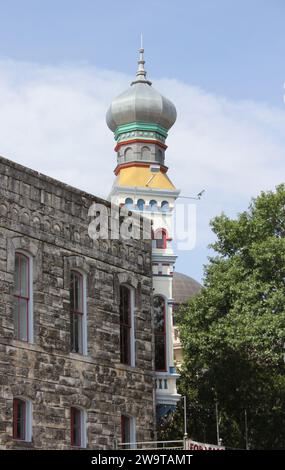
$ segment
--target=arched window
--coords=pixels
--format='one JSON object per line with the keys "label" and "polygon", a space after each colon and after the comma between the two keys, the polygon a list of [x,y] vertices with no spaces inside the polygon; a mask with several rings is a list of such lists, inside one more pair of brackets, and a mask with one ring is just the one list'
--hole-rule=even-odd
{"label": "arched window", "polygon": [[125,201],[125,206],[129,209],[131,209],[133,206],[133,199],[131,198],[126,198]]}
{"label": "arched window", "polygon": [[14,398],[13,403],[13,439],[21,440],[26,441],[31,441],[32,435],[32,405],[29,400],[25,400],[21,398]]}
{"label": "arched window", "polygon": [[163,212],[167,212],[169,209],[169,205],[168,201],[162,201],[161,205],[161,209]]}
{"label": "arched window", "polygon": [[14,324],[15,338],[23,341],[32,342],[33,323],[32,312],[32,258],[29,256],[21,252],[15,252],[15,259],[14,282]]}
{"label": "arched window", "polygon": [[143,211],[144,209],[145,201],[143,199],[139,199],[137,202],[137,206],[140,211]]}
{"label": "arched window", "polygon": [[150,160],[151,152],[150,153],[150,148],[146,146],[144,146],[143,148],[142,146],[141,154],[142,160]]}
{"label": "arched window", "polygon": [[124,151],[124,155],[125,161],[131,161],[133,156],[133,151],[131,147],[129,147]]}
{"label": "arched window", "polygon": [[134,366],[134,339],[133,316],[133,311],[132,292],[130,288],[122,284],[120,287],[120,359],[121,363],[127,365]]}
{"label": "arched window", "polygon": [[149,203],[149,204],[151,211],[156,211],[157,209],[157,201],[155,200],[151,200]]}
{"label": "arched window", "polygon": [[167,366],[166,365],[166,323],[165,301],[163,297],[159,296],[155,296],[153,301],[154,321],[155,348],[155,371],[166,371]]}
{"label": "arched window", "polygon": [[161,249],[166,249],[167,247],[167,234],[166,230],[162,228],[163,229],[160,229],[156,230],[155,235],[156,244],[156,248]]}
{"label": "arched window", "polygon": [[163,153],[161,149],[158,149],[157,156],[158,154],[158,160],[161,164],[163,161]]}
{"label": "arched window", "polygon": [[85,281],[84,276],[80,273],[76,271],[71,271],[70,276],[70,329],[71,351],[76,353],[83,354],[87,354],[86,333],[86,312],[85,285]]}
{"label": "arched window", "polygon": [[87,443],[86,434],[86,415],[85,411],[75,407],[71,407],[70,412],[70,420],[71,442],[71,446],[85,448]]}

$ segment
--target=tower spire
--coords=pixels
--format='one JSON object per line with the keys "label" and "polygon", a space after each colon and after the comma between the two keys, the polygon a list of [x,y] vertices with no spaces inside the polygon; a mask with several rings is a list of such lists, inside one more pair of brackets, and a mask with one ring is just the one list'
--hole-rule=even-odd
{"label": "tower spire", "polygon": [[147,80],[146,77],[146,71],[144,67],[145,62],[144,57],[143,39],[143,35],[141,32],[140,42],[141,42],[140,46],[139,53],[138,67],[135,80],[130,84],[132,85],[136,83],[144,83],[150,85],[151,85],[151,81]]}

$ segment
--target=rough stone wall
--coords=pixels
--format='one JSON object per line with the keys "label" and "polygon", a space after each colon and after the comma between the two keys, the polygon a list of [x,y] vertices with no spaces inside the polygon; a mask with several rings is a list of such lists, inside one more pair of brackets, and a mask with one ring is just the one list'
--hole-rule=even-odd
{"label": "rough stone wall", "polygon": [[[115,438],[120,439],[120,423],[121,413],[136,417],[136,433],[138,441],[149,440],[154,436],[154,394],[152,349],[153,345],[150,301],[152,288],[151,273],[151,246],[149,241],[92,240],[88,235],[88,210],[93,201],[103,203],[111,210],[106,202],[0,157],[0,448],[70,449],[70,406],[83,407],[87,413],[87,432],[88,448],[99,449],[113,448]],[[20,247],[33,255],[33,290],[34,340],[33,344],[14,339],[13,310],[14,258],[15,252]],[[70,352],[70,319],[69,278],[70,268],[81,268],[87,275],[87,293],[88,355],[84,356]],[[127,282],[135,288],[136,368],[120,365],[119,336],[119,282]],[[23,397],[31,400],[33,408],[33,438],[31,443],[12,440],[13,397]]]}

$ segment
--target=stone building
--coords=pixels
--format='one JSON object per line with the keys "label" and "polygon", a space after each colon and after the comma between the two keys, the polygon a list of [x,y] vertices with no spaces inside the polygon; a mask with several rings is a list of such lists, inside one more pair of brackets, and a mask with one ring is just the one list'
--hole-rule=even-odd
{"label": "stone building", "polygon": [[88,210],[94,202],[103,204],[110,211],[109,203],[0,157],[0,405],[0,449],[66,449],[81,447],[97,449],[112,449],[116,442],[133,442],[153,439],[155,430],[154,370],[151,310],[151,240],[94,240],[88,236]]}
{"label": "stone building", "polygon": [[[174,362],[173,310],[176,295],[173,291],[173,276],[176,257],[172,245],[174,206],[179,193],[167,174],[168,168],[165,164],[166,138],[176,119],[176,107],[155,89],[146,77],[142,47],[136,77],[129,88],[113,101],[107,114],[107,124],[114,133],[117,153],[116,177],[108,202],[86,193],[0,157],[0,437],[0,448],[68,449],[73,448],[112,449],[116,444],[155,440],[156,424],[160,418],[173,410],[180,399],[176,386],[178,376]],[[132,214],[132,226],[139,230],[140,236],[121,240],[119,227],[110,233],[114,205],[127,215]],[[93,227],[99,205],[107,212],[107,220]],[[106,233],[103,238],[92,237],[98,228]],[[145,226],[149,234],[145,238]]]}

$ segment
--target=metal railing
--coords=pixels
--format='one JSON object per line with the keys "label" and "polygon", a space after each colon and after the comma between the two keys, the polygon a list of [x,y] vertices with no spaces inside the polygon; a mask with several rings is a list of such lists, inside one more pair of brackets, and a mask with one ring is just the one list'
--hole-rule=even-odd
{"label": "metal railing", "polygon": [[182,440],[170,440],[168,441],[144,441],[140,442],[120,443],[116,443],[116,447],[114,448],[121,450],[131,450],[135,449],[146,450],[169,449],[174,450],[183,450],[184,448],[184,441]]}

